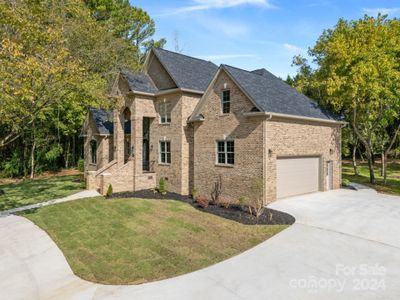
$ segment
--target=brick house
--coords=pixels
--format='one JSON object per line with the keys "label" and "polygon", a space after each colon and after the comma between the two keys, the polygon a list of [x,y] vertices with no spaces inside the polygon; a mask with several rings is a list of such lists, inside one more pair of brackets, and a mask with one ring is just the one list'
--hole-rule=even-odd
{"label": "brick house", "polygon": [[341,183],[341,128],[343,124],[335,116],[264,69],[248,71],[225,65],[217,66],[210,62],[161,49],[152,49],[148,55],[142,72],[121,71],[113,87],[111,95],[117,103],[113,111],[90,109],[83,129],[85,156],[85,176],[88,189],[97,188],[104,194],[111,183],[114,192],[143,190],[156,187],[161,177],[165,178],[168,191],[188,196],[194,190],[209,198],[216,182],[220,182],[223,197],[233,202],[254,193],[254,182],[261,182],[262,196],[265,203],[289,196],[339,188]]}

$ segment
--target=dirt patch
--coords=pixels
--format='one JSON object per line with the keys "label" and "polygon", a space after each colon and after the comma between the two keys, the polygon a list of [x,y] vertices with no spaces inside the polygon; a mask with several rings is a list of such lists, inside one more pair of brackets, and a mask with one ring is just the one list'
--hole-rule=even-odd
{"label": "dirt patch", "polygon": [[143,191],[130,192],[114,193],[111,198],[138,198],[145,199],[168,200],[175,200],[184,202],[189,204],[198,210],[201,211],[212,214],[244,224],[249,225],[290,225],[295,222],[295,218],[289,214],[268,208],[265,208],[262,214],[257,218],[241,207],[237,205],[232,205],[227,208],[217,205],[210,205],[206,208],[202,208],[198,203],[194,202],[191,198],[174,193],[167,193],[164,195],[159,193],[155,193],[151,190],[141,190]]}

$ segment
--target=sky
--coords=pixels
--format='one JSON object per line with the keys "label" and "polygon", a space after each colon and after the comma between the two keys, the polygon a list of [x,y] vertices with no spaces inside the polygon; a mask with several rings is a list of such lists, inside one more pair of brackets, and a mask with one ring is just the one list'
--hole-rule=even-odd
{"label": "sky", "polygon": [[387,14],[391,17],[400,17],[400,0],[386,0],[337,0],[200,0],[170,0],[166,1],[146,0],[131,0],[132,5],[145,9],[156,22],[156,39],[164,37],[168,40],[165,49],[174,51],[178,49],[180,53],[212,61],[218,65],[222,63],[234,66],[248,70],[252,70],[263,67],[281,78],[285,78],[296,73],[296,67],[291,66],[293,56],[300,54],[307,57],[307,49],[313,46],[324,29],[333,28],[339,18],[352,19],[359,19],[365,14],[376,16],[379,12]]}

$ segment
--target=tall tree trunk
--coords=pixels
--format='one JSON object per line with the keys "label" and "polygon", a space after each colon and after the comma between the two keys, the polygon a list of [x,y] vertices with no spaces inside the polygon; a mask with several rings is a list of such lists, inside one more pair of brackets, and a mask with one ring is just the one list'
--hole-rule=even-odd
{"label": "tall tree trunk", "polygon": [[76,139],[75,135],[73,135],[72,142],[72,164],[75,168],[76,166]]}
{"label": "tall tree trunk", "polygon": [[397,139],[398,133],[399,135],[400,128],[400,124],[399,124],[396,129],[393,136],[391,141],[387,148],[384,152],[385,162],[384,160],[384,164],[383,181],[385,185],[387,182],[387,158],[391,150]]}
{"label": "tall tree trunk", "polygon": [[385,153],[384,149],[382,149],[381,156],[381,165],[380,176],[383,176],[385,169],[386,165],[385,160]]}
{"label": "tall tree trunk", "polygon": [[364,157],[360,148],[358,148],[360,158],[363,163],[365,161]]}
{"label": "tall tree trunk", "polygon": [[358,142],[357,138],[354,133],[352,134],[353,138],[353,142],[352,157],[352,161],[354,172],[355,175],[359,175],[357,166],[356,153],[358,146]]}
{"label": "tall tree trunk", "polygon": [[28,156],[28,147],[24,138],[23,143],[24,147],[23,154],[23,172],[24,177],[27,177],[28,175],[28,165],[29,161]]}
{"label": "tall tree trunk", "polygon": [[384,159],[383,168],[383,184],[386,185],[387,181],[387,152],[385,151],[383,155]]}
{"label": "tall tree trunk", "polygon": [[33,141],[33,142],[31,150],[31,169],[30,178],[33,179],[34,177],[35,161],[35,154],[36,142],[34,138]]}
{"label": "tall tree trunk", "polygon": [[371,184],[375,184],[375,179],[374,168],[373,155],[368,150],[367,155],[368,166],[369,168],[370,182]]}
{"label": "tall tree trunk", "polygon": [[65,168],[68,169],[69,167],[69,163],[70,147],[70,140],[68,137],[67,139],[66,151],[65,158]]}
{"label": "tall tree trunk", "polygon": [[354,172],[355,175],[359,175],[358,170],[356,158],[356,152],[357,148],[356,145],[354,145],[352,153],[352,161]]}
{"label": "tall tree trunk", "polygon": [[369,138],[365,138],[358,129],[359,128],[356,126],[356,122],[357,118],[356,117],[357,111],[354,107],[353,112],[352,127],[359,141],[364,145],[365,151],[367,158],[369,170],[370,178],[370,182],[371,184],[375,184],[374,163],[373,151],[371,139],[371,132],[369,132],[368,137]]}

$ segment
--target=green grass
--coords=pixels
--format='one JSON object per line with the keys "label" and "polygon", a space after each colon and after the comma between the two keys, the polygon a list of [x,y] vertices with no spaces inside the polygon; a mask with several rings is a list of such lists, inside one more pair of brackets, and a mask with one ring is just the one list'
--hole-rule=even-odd
{"label": "green grass", "polygon": [[23,215],[47,232],[62,250],[75,274],[87,280],[107,284],[135,284],[163,279],[194,271],[219,262],[244,251],[267,239],[287,227],[286,225],[245,225],[196,210],[190,205],[182,202],[167,200],[120,199],[108,200],[98,197],[45,207]]}
{"label": "green grass", "polygon": [[0,185],[0,190],[4,191],[4,194],[0,195],[0,211],[31,204],[42,202],[53,199],[67,196],[73,194],[82,190],[83,186],[82,182],[78,182],[79,176],[55,176],[43,179],[25,180],[17,183]]}
{"label": "green grass", "polygon": [[379,174],[380,169],[378,163],[375,167],[376,184],[373,185],[369,183],[369,170],[367,164],[360,164],[358,168],[359,172],[359,175],[354,175],[354,171],[351,163],[343,162],[342,173],[343,179],[362,184],[369,186],[375,189],[379,192],[390,194],[400,195],[400,164],[396,163],[392,163],[388,164],[387,171],[388,176],[386,186],[383,182],[383,178]]}

